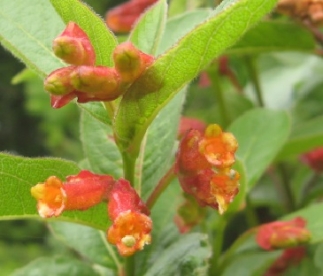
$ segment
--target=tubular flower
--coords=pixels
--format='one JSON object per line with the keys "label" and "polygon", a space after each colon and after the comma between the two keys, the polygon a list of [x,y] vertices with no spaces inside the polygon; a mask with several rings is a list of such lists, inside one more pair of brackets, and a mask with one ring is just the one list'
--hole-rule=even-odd
{"label": "tubular flower", "polygon": [[54,176],[49,177],[44,183],[40,183],[31,188],[31,195],[38,200],[37,207],[38,212],[41,217],[47,218],[60,215],[65,210],[85,210],[101,202],[108,197],[108,194],[114,182],[113,178],[111,176],[94,174],[88,171],[82,171],[77,175],[67,177],[64,183],[58,178]]}
{"label": "tubular flower", "polygon": [[206,128],[204,136],[197,130],[191,130],[186,133],[179,146],[179,150],[176,157],[176,171],[182,188],[185,192],[194,196],[201,206],[209,206],[213,208],[218,209],[220,214],[226,211],[229,205],[239,191],[239,182],[240,175],[230,167],[235,162],[234,154],[238,145],[236,140],[232,134],[223,132],[218,125],[211,125]]}
{"label": "tubular flower", "polygon": [[182,116],[180,119],[179,127],[178,132],[178,138],[181,139],[189,130],[193,129],[197,130],[202,133],[203,132],[205,131],[206,127],[206,123],[198,119],[189,117]]}
{"label": "tubular flower", "polygon": [[152,222],[149,216],[149,211],[136,192],[130,185],[128,181],[120,178],[114,185],[109,194],[108,214],[113,224],[108,230],[107,234],[107,238],[110,243],[116,245],[121,256],[129,256],[133,254],[138,250],[142,250],[145,244],[149,244],[151,241],[151,237],[150,233],[152,229]]}
{"label": "tubular flower", "polygon": [[302,217],[296,217],[295,219],[288,221],[278,221],[266,224],[260,226],[257,233],[256,240],[259,246],[264,249],[267,250],[292,247],[305,243],[309,241],[311,236],[310,232],[305,228],[306,222]]}
{"label": "tubular flower", "polygon": [[301,160],[315,171],[318,173],[319,173],[323,172],[323,147],[321,147],[313,150],[304,154],[301,156]]}
{"label": "tubular flower", "polygon": [[87,35],[77,24],[73,22],[69,22],[62,34],[57,37],[53,42],[53,50],[56,56],[60,58],[66,62],[73,65],[95,65],[95,52],[93,47]]}
{"label": "tubular flower", "polygon": [[132,0],[117,6],[109,11],[107,12],[105,20],[109,28],[115,32],[129,32],[137,19],[138,19],[140,15],[144,12],[146,8],[158,1],[156,0]]}

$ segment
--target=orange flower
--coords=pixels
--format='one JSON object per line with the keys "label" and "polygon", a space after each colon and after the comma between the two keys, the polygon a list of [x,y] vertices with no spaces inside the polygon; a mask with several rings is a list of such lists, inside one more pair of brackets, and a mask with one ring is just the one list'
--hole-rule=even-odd
{"label": "orange flower", "polygon": [[151,237],[150,233],[152,229],[152,221],[147,215],[129,210],[119,213],[113,222],[113,225],[108,229],[107,238],[110,243],[116,245],[121,256],[129,256],[133,255],[137,251],[143,249],[144,245],[151,243]]}
{"label": "orange flower", "polygon": [[257,233],[256,240],[259,246],[264,249],[267,250],[282,248],[286,248],[296,246],[309,241],[311,236],[310,232],[305,228],[306,222],[302,217],[296,217],[295,219],[288,221],[277,221],[260,226]]}
{"label": "orange flower", "polygon": [[101,202],[107,198],[110,189],[114,182],[113,178],[108,175],[100,175],[94,174],[88,171],[82,171],[77,175],[67,177],[67,181],[64,183],[58,178],[54,176],[49,177],[44,183],[40,183],[31,188],[31,195],[37,199],[37,209],[40,216],[46,218],[60,215],[65,210],[85,210]]}

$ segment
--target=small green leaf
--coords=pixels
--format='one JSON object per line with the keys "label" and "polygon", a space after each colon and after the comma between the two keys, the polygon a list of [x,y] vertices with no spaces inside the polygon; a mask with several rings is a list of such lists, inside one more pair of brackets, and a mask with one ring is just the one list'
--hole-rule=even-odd
{"label": "small green leaf", "polygon": [[96,53],[96,65],[113,66],[112,53],[117,44],[117,40],[111,31],[107,27],[103,20],[96,14],[92,10],[90,7],[78,0],[50,0],[59,15],[61,16],[65,23],[72,21],[76,23],[86,32],[89,37],[94,48]]}
{"label": "small green leaf", "polygon": [[293,128],[289,139],[279,154],[277,158],[280,159],[301,154],[314,148],[323,145],[323,131],[322,126],[323,116],[320,116],[300,124]]}
{"label": "small green leaf", "polygon": [[[80,170],[75,163],[55,158],[26,158],[0,153],[0,199],[1,203],[0,208],[0,219],[36,218],[39,218],[36,207],[37,203],[35,199],[31,196],[30,190],[32,186],[45,181],[50,176],[58,176],[63,182],[66,176],[77,174]],[[57,219],[61,220],[70,221],[89,225],[101,229],[105,229],[108,223],[108,219],[106,213],[106,205],[100,204],[87,211],[66,211]]]}
{"label": "small green leaf", "polygon": [[145,276],[153,276],[176,275],[198,275],[202,276],[207,274],[208,264],[208,260],[211,256],[211,249],[207,239],[207,235],[203,234],[195,233],[185,235],[181,236],[176,242],[171,244],[169,247],[160,252],[154,252],[159,255],[156,260],[144,275]]}
{"label": "small green leaf", "polygon": [[88,113],[99,121],[107,125],[111,125],[111,121],[106,109],[103,103],[101,102],[91,102],[87,103],[79,104],[79,107]]}
{"label": "small green leaf", "polygon": [[247,182],[246,193],[253,186],[274,159],[284,144],[287,140],[290,130],[290,122],[287,113],[283,111],[276,111],[258,108],[247,112],[239,118],[229,127],[229,131],[233,133],[238,141],[239,145],[237,153],[237,157],[242,161],[246,170],[246,178]]}
{"label": "small green leaf", "polygon": [[231,48],[226,50],[225,54],[230,55],[234,54],[243,55],[262,53],[266,52],[281,51],[299,51],[312,52],[315,48],[315,41],[313,35],[306,29],[295,23],[285,22],[266,21],[260,23],[254,28],[250,29],[243,37],[240,41]]}
{"label": "small green leaf", "polygon": [[93,172],[107,174],[114,176],[116,178],[122,177],[122,160],[119,152],[114,140],[112,131],[111,127],[99,121],[92,116],[88,113],[83,111],[81,115],[80,127],[81,135],[81,139],[85,156],[89,163]]}
{"label": "small green leaf", "polygon": [[159,1],[145,12],[139,20],[139,21],[134,28],[131,33],[129,39],[134,45],[142,51],[149,54],[155,54],[165,26],[166,21],[167,9],[167,4],[165,0]]}
{"label": "small green leaf", "polygon": [[[63,256],[56,256],[54,257],[47,257],[39,258],[34,261],[30,263],[26,266],[15,271],[11,276],[33,276],[56,275],[82,276],[99,276],[101,275],[90,266],[83,261],[71,257]],[[112,276],[111,274],[106,276]]]}
{"label": "small green leaf", "polygon": [[0,1],[0,41],[3,46],[12,52],[12,54],[22,61],[31,69],[41,76],[44,77],[52,71],[60,67],[64,66],[64,63],[53,54],[52,49],[52,40],[61,32],[64,27],[62,20],[58,16],[48,0],[36,1],[31,1],[18,0],[14,1]]}
{"label": "small green leaf", "polygon": [[102,231],[86,226],[76,224],[72,223],[62,222],[50,222],[50,228],[56,238],[75,250],[85,259],[93,264],[98,264],[110,268],[114,270],[120,269],[121,264],[116,251],[115,247],[109,244],[106,239],[106,233]]}
{"label": "small green leaf", "polygon": [[210,18],[205,21],[180,40],[178,44],[156,60],[154,64],[145,71],[145,73],[134,82],[122,99],[116,115],[114,124],[117,142],[122,150],[126,151],[134,156],[138,156],[141,141],[149,125],[163,107],[190,81],[209,63],[220,54],[228,47],[235,43],[240,37],[251,25],[255,23],[275,5],[276,1],[272,0],[259,0],[251,1],[243,0],[241,1],[224,1]]}

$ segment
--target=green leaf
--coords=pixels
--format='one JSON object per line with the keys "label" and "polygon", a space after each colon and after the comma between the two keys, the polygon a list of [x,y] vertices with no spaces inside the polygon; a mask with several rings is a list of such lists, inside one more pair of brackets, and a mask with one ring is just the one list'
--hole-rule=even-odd
{"label": "green leaf", "polygon": [[83,111],[81,115],[80,126],[81,138],[84,154],[88,161],[90,165],[93,172],[112,175],[113,177],[118,178],[122,176],[122,160],[120,154],[116,145],[113,137],[113,133],[111,127],[99,121],[92,116],[88,113]]}
{"label": "green leaf", "polygon": [[79,107],[88,113],[102,123],[106,124],[107,125],[111,125],[111,121],[109,116],[108,115],[107,110],[102,102],[88,102],[90,103],[85,103],[79,104]]}
{"label": "green leaf", "polygon": [[277,158],[280,159],[301,154],[314,148],[323,145],[323,131],[322,126],[323,116],[320,116],[305,122],[299,124],[293,128],[289,139],[282,149]]}
{"label": "green leaf", "polygon": [[212,10],[210,9],[201,9],[193,11],[184,13],[168,20],[157,52],[159,54],[164,53],[168,49],[176,44],[180,38],[181,38],[191,31],[199,24],[202,22],[211,14]]}
{"label": "green leaf", "polygon": [[[174,150],[176,138],[178,131],[178,125],[185,96],[185,90],[176,95],[174,99],[163,109],[161,111],[148,129],[146,138],[144,140],[142,146],[143,164],[139,167],[141,175],[142,184],[141,185],[141,194],[144,199],[146,199],[166,172],[172,165],[175,154]],[[158,146],[156,146],[156,141],[158,141]]]}
{"label": "green leaf", "polygon": [[287,113],[283,111],[276,111],[258,108],[247,112],[239,118],[229,127],[229,131],[233,133],[238,141],[239,145],[236,156],[242,161],[246,170],[246,178],[247,182],[246,193],[253,186],[274,159],[284,144],[287,140],[290,130],[290,122]]}
{"label": "green leaf", "polygon": [[261,0],[249,1],[243,0],[241,1],[224,1],[219,7],[211,17],[180,40],[178,44],[156,60],[154,64],[145,71],[145,73],[134,82],[122,99],[118,110],[115,117],[115,130],[117,141],[122,150],[127,151],[134,156],[138,156],[141,141],[149,125],[159,112],[174,96],[181,88],[195,77],[199,72],[203,68],[228,47],[235,43],[239,38],[251,25],[255,23],[274,6],[276,1],[272,0],[265,1]]}
{"label": "green leaf", "polygon": [[[46,180],[50,176],[56,176],[63,180],[68,175],[75,175],[81,170],[72,162],[54,158],[26,158],[0,153],[0,199],[1,203],[0,210],[0,219],[38,218],[39,218],[36,207],[37,202],[30,194],[31,187]],[[100,204],[87,211],[65,211],[58,219],[90,225],[97,228],[106,229],[108,222],[106,211],[106,205]]]}
{"label": "green leaf", "polygon": [[295,23],[285,22],[266,21],[260,23],[254,28],[250,29],[243,37],[240,41],[231,48],[226,50],[225,54],[230,55],[234,54],[243,55],[251,54],[252,55],[267,52],[280,51],[297,51],[312,52],[315,48],[315,41],[313,35],[306,29]]}
{"label": "green leaf", "polygon": [[39,258],[22,268],[15,271],[11,276],[34,276],[55,275],[83,276],[99,276],[100,274],[94,270],[94,269],[83,261],[71,257],[63,256],[57,256],[53,257],[47,257]]}
{"label": "green leaf", "polygon": [[131,33],[129,39],[134,45],[142,51],[149,54],[155,54],[165,26],[166,21],[167,9],[167,4],[165,0],[159,1],[145,12],[141,17]]}
{"label": "green leaf", "polygon": [[61,16],[65,23],[72,21],[78,24],[88,35],[95,50],[96,56],[96,65],[113,66],[112,53],[117,44],[117,41],[113,33],[109,30],[104,22],[98,15],[94,13],[90,7],[78,0],[50,0],[59,15]]}
{"label": "green leaf", "polygon": [[53,54],[52,49],[52,40],[61,32],[64,27],[62,20],[58,16],[48,0],[35,1],[14,0],[16,1],[0,1],[0,41],[3,46],[12,52],[12,54],[22,61],[31,69],[39,75],[43,77],[52,71],[60,67],[64,66],[64,63]]}
{"label": "green leaf", "polygon": [[225,271],[219,275],[224,276],[229,276],[233,275],[246,276],[259,276],[263,275],[266,270],[274,260],[278,258],[281,253],[280,251],[273,251],[271,252],[252,252],[244,253],[233,258],[230,263],[227,264]]}
{"label": "green leaf", "polygon": [[202,276],[207,274],[208,264],[208,260],[211,256],[211,249],[207,239],[207,235],[196,233],[191,234],[183,235],[174,243],[173,243],[167,248],[158,254],[158,258],[156,260],[144,275],[147,276],[180,275],[198,275]]}
{"label": "green leaf", "polygon": [[121,264],[116,251],[115,247],[108,243],[106,239],[106,233],[102,231],[94,229],[90,227],[76,224],[72,223],[62,222],[50,222],[50,228],[56,238],[75,250],[84,258],[89,262],[93,264],[98,264],[109,268],[115,271],[121,269]]}

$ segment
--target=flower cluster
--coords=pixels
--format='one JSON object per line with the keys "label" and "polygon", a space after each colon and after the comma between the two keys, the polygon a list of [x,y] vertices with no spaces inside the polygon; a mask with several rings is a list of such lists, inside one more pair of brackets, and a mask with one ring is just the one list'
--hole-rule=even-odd
{"label": "flower cluster", "polygon": [[313,24],[316,25],[322,25],[323,21],[323,1],[321,0],[280,0],[277,5],[277,11],[299,19],[303,21],[308,21]]}
{"label": "flower cluster", "polygon": [[305,243],[309,241],[311,236],[310,232],[305,228],[306,222],[303,218],[297,217],[289,221],[277,221],[260,226],[257,233],[256,240],[259,246],[265,250],[269,250],[276,249],[293,247]]}
{"label": "flower cluster", "polygon": [[131,0],[121,4],[107,12],[106,17],[106,22],[109,28],[115,32],[126,33],[124,32],[129,32],[136,21],[139,17],[150,5],[154,4],[158,0]]}
{"label": "flower cluster", "polygon": [[115,99],[122,95],[130,84],[143,73],[144,70],[153,63],[154,57],[146,54],[137,49],[129,42],[122,43],[115,48],[113,56],[115,67],[97,66],[95,64],[96,57],[94,49],[86,33],[74,22],[70,22],[62,33],[53,42],[53,48],[55,55],[71,65],[66,67],[60,68],[54,71],[48,75],[44,82],[44,87],[51,95],[51,105],[55,108],[60,108],[76,98],[79,103],[85,103],[91,101],[110,101]]}
{"label": "flower cluster", "polygon": [[200,131],[192,129],[187,132],[180,142],[179,149],[176,158],[176,166],[175,170],[178,176],[182,189],[187,193],[193,195],[201,206],[209,206],[218,210],[221,215],[225,212],[239,190],[239,185],[238,181],[240,177],[238,173],[230,167],[235,163],[235,151],[237,150],[238,144],[235,138],[231,133],[223,132],[219,125],[214,124],[207,126],[203,136]]}
{"label": "flower cluster", "polygon": [[54,176],[49,177],[44,183],[40,183],[31,188],[31,195],[37,199],[37,207],[39,215],[44,218],[57,217],[64,211],[69,210],[85,210],[104,201],[108,201],[107,209],[108,215],[112,223],[107,232],[107,238],[110,243],[116,245],[121,256],[129,256],[133,254],[137,251],[143,249],[144,245],[150,243],[151,239],[150,233],[152,229],[152,222],[149,216],[150,212],[127,180],[122,179],[114,180],[112,176],[94,174],[88,171],[82,171],[77,175],[67,177],[64,183],[58,178]]}

